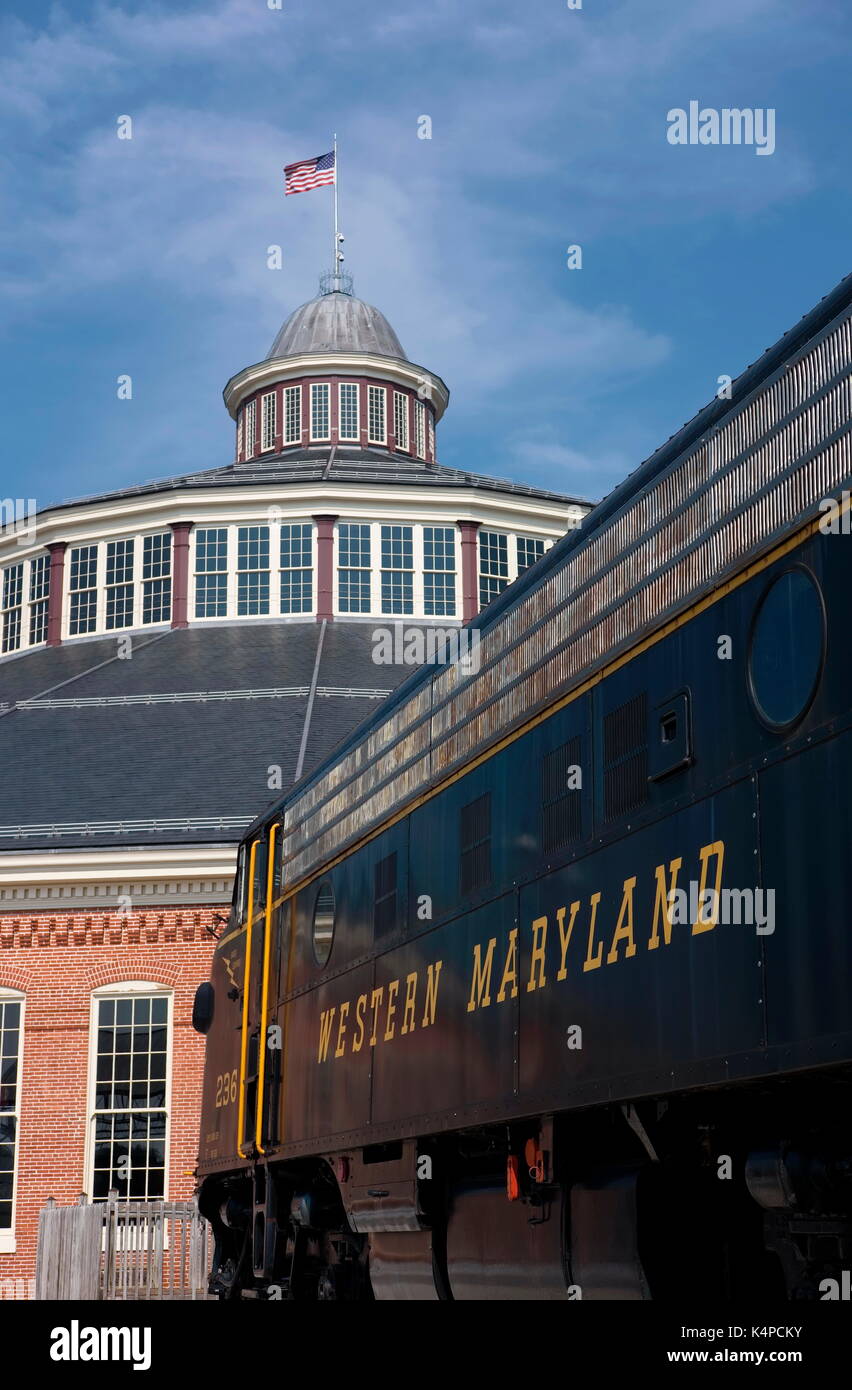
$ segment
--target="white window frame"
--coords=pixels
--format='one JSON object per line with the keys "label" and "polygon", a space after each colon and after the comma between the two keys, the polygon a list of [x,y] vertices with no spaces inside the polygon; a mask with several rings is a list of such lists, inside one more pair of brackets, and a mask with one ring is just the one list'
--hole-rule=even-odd
{"label": "white window frame", "polygon": [[[29,647],[41,645],[46,640],[49,615],[49,604],[51,573],[51,557],[49,551],[29,559],[27,567],[26,586],[27,629],[25,645]],[[31,635],[35,609],[41,604],[45,604],[45,619],[44,624],[45,636],[33,642]],[[44,594],[38,598],[32,598],[32,591],[37,567],[43,561],[43,570],[46,577]]]}
{"label": "white window frame", "polygon": [[425,414],[426,408],[424,403],[416,398],[414,402],[415,446],[415,453],[417,458],[425,460]]}
{"label": "white window frame", "polygon": [[[0,654],[7,655],[20,650],[24,646],[25,626],[24,622],[26,603],[28,568],[27,561],[17,560],[3,566],[0,572]],[[19,598],[17,602],[6,606],[5,601],[7,585],[6,576],[10,570],[20,570]],[[18,632],[17,641],[6,650],[3,650],[7,618],[14,613],[18,613]]]}
{"label": "white window frame", "polygon": [[[317,594],[317,542],[316,537],[317,529],[310,517],[302,516],[289,518],[284,518],[274,529],[277,560],[277,569],[271,562],[271,570],[275,578],[275,613],[285,617],[305,618],[316,612]],[[281,596],[282,576],[286,571],[281,565],[281,549],[282,527],[291,526],[309,526],[311,585],[311,600],[309,608],[296,611],[284,609]],[[273,583],[271,578],[270,585],[270,603],[272,607]],[[270,546],[272,543],[272,527],[270,527]],[[272,562],[272,552],[269,560]]]}
{"label": "white window frame", "polygon": [[142,995],[154,995],[167,998],[167,1052],[165,1093],[164,1190],[163,1199],[138,1199],[143,1202],[150,1200],[168,1200],[171,1150],[172,1090],[175,1039],[174,1024],[174,989],[159,982],[139,980],[126,980],[95,988],[90,997],[89,1049],[86,1103],[86,1132],[84,1150],[83,1189],[91,1201],[94,1184],[95,1123],[98,1114],[115,1112],[96,1112],[98,1005],[104,1000],[121,999]]}
{"label": "white window frame", "polygon": [[394,391],[394,422],[395,444],[397,449],[409,452],[409,402],[408,397],[404,392]]}
{"label": "white window frame", "polygon": [[5,986],[0,988],[0,1001],[20,1004],[18,1063],[15,1109],[2,1113],[14,1116],[16,1133],[12,1177],[12,1192],[11,1225],[8,1230],[0,1230],[0,1254],[14,1254],[17,1248],[16,1235],[17,1198],[21,1140],[21,1101],[25,1046],[26,995],[22,991]]}
{"label": "white window frame", "polygon": [[[112,537],[103,543],[104,549],[103,631],[109,633],[133,628],[137,610],[137,589],[136,585],[138,540],[137,536],[124,536],[122,537]],[[129,623],[123,623],[111,627],[107,627],[107,599],[111,590],[130,586],[131,593],[131,618]],[[132,561],[129,580],[123,579],[118,583],[108,581],[109,547],[129,544],[132,548]]]}
{"label": "white window frame", "polygon": [[[310,438],[312,442],[322,442],[330,440],[331,434],[331,394],[329,382],[312,382],[310,386]],[[315,400],[319,398],[320,393],[324,393],[327,430],[326,434],[316,434],[314,428],[316,415]]]}
{"label": "white window frame", "polygon": [[[157,528],[142,534],[139,538],[139,544],[136,548],[138,555],[138,606],[134,612],[134,626],[146,628],[156,628],[171,622],[174,610],[174,559],[175,555],[174,534],[170,529]],[[169,569],[167,574],[154,578],[144,578],[144,564],[145,542],[158,536],[168,538]],[[155,584],[166,578],[169,582],[169,607],[168,616],[146,621],[144,615],[145,586]]]}
{"label": "white window frame", "polygon": [[255,456],[256,420],[256,400],[251,400],[243,407],[243,414],[245,423],[244,436],[244,456],[246,461]]}
{"label": "white window frame", "polygon": [[[341,442],[351,442],[358,443],[360,439],[360,385],[356,382],[339,382],[338,387],[338,437]],[[355,419],[354,434],[343,434],[342,422],[344,417],[343,396],[344,390],[354,393],[355,407],[354,411]]]}
{"label": "white window frame", "polygon": [[[515,569],[515,577],[519,577],[523,573],[540,559],[541,559],[548,548],[548,543],[546,538],[537,536],[533,536],[523,532],[514,533]],[[522,569],[521,567],[519,550],[521,541],[530,542],[534,543],[539,542],[542,544],[542,555],[538,557]]]}
{"label": "white window frame", "polygon": [[[63,601],[64,610],[63,635],[71,639],[95,636],[101,629],[105,601],[103,580],[104,576],[105,553],[103,543],[83,540],[69,544],[67,551],[65,591]],[[91,549],[95,549],[95,574],[93,587],[95,595],[95,626],[87,631],[71,633],[72,593],[86,592],[90,590],[71,590],[71,576],[74,551],[80,549]]]}
{"label": "white window frame", "polygon": [[[458,528],[447,520],[424,521],[418,528],[421,542],[420,561],[418,568],[421,583],[420,612],[426,622],[437,624],[444,620],[451,621],[459,619],[462,609],[459,566],[459,556],[460,534]],[[452,533],[453,557],[453,569],[432,569],[427,572],[434,575],[453,575],[454,612],[450,614],[426,614],[426,585],[425,548],[426,544],[425,531],[428,527],[433,530],[446,530]]]}
{"label": "white window frame", "polygon": [[428,408],[427,413],[428,443],[428,456],[434,463],[435,459],[435,432],[434,415],[432,410]]}
{"label": "white window frame", "polygon": [[[229,602],[231,546],[232,541],[231,528],[227,522],[206,521],[194,527],[191,536],[191,563],[190,567],[191,591],[187,597],[187,610],[191,624],[224,621],[229,617]],[[212,574],[225,576],[225,610],[223,614],[197,615],[198,587],[198,578]],[[200,533],[208,531],[225,531],[225,564],[223,569],[198,571],[198,544]]]}
{"label": "white window frame", "polygon": [[[367,406],[368,442],[383,445],[387,443],[387,395],[386,388],[382,386],[368,385],[367,390]],[[374,432],[374,415],[377,419],[380,414],[381,422],[381,433]]]}
{"label": "white window frame", "polygon": [[277,394],[274,390],[264,394],[261,398],[261,453],[274,451],[277,426]]}
{"label": "white window frame", "polygon": [[[274,605],[273,578],[277,567],[273,564],[274,554],[271,546],[277,541],[280,547],[280,527],[262,518],[256,520],[248,519],[235,524],[233,558],[234,556],[233,587],[233,615],[241,621],[250,618],[267,619],[278,614],[279,609]],[[241,576],[262,575],[268,575],[268,600],[266,610],[253,613],[239,613],[239,586]],[[268,553],[268,565],[266,569],[252,567],[241,570],[239,551],[241,530],[249,531],[256,528],[261,532],[265,529]],[[232,551],[229,543],[228,555],[230,559]],[[231,590],[229,584],[229,601],[231,598]],[[262,538],[258,536],[258,545]]]}
{"label": "white window frame", "polygon": [[243,448],[243,414],[240,410],[237,423],[236,446],[236,460],[240,461]]}
{"label": "white window frame", "polygon": [[[290,386],[284,388],[284,433],[283,444],[288,445],[300,444],[302,436],[302,386],[300,385]],[[293,423],[295,424],[295,433],[291,427]]]}

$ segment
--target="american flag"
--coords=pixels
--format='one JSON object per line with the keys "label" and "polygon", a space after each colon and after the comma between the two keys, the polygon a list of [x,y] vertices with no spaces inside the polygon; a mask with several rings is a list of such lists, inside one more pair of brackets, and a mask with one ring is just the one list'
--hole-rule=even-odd
{"label": "american flag", "polygon": [[297,162],[285,167],[285,195],[295,194],[335,182],[335,153],[333,151],[314,158]]}

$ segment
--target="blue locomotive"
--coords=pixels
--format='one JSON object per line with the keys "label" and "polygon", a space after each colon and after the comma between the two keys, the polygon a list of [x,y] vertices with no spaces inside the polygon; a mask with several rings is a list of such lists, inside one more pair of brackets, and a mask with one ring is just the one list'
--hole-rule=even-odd
{"label": "blue locomotive", "polygon": [[627,480],[475,621],[477,659],[421,668],[319,768],[253,824],[241,848],[233,909],[193,1019],[208,1036],[199,1168],[202,1209],[216,1231],[213,1289],[225,1298],[521,1299],[822,1298],[852,1261],[852,922],[848,869],[852,836],[852,669],[844,632],[852,567],[848,489],[852,483],[852,276]]}

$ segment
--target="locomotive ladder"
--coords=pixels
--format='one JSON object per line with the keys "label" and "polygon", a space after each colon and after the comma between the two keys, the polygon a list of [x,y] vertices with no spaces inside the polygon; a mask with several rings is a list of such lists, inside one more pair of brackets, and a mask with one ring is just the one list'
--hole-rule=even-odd
{"label": "locomotive ladder", "polygon": [[[262,915],[255,912],[255,896],[257,853],[263,842],[262,836],[252,842],[249,863],[249,889],[245,949],[245,965],[242,1008],[237,1132],[238,1152],[244,1158],[265,1154],[263,1130],[267,1059],[266,1033],[269,1007],[269,987],[274,889],[275,844],[279,826],[274,823],[269,830],[267,844],[265,904]],[[262,947],[262,959],[258,962],[255,957]]]}

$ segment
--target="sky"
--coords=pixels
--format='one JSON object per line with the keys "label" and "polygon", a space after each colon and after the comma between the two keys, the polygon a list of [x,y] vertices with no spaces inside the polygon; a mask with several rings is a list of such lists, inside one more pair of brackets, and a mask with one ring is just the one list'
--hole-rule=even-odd
{"label": "sky", "polygon": [[[374,0],[362,6],[343,0],[0,1],[0,497],[35,497],[37,506],[226,464],[233,458],[234,431],[220,394],[229,376],[264,357],[284,317],[314,294],[331,258],[332,189],[284,198],[282,165],[327,151],[338,132],[341,227],[356,294],[384,311],[410,358],[443,376],[452,395],[437,437],[440,462],[593,500],[601,497],[714,396],[720,375],[736,376],[851,270],[848,137],[852,115],[852,6],[833,0],[583,0],[578,10],[564,0]],[[699,107],[774,110],[775,151],[761,156],[754,145],[671,144],[669,111]],[[131,116],[132,139],[118,139],[119,117]],[[118,378],[131,377],[132,398],[120,400]],[[581,246],[582,268],[568,266],[570,246]],[[281,247],[281,269],[269,268],[269,247]]]}

